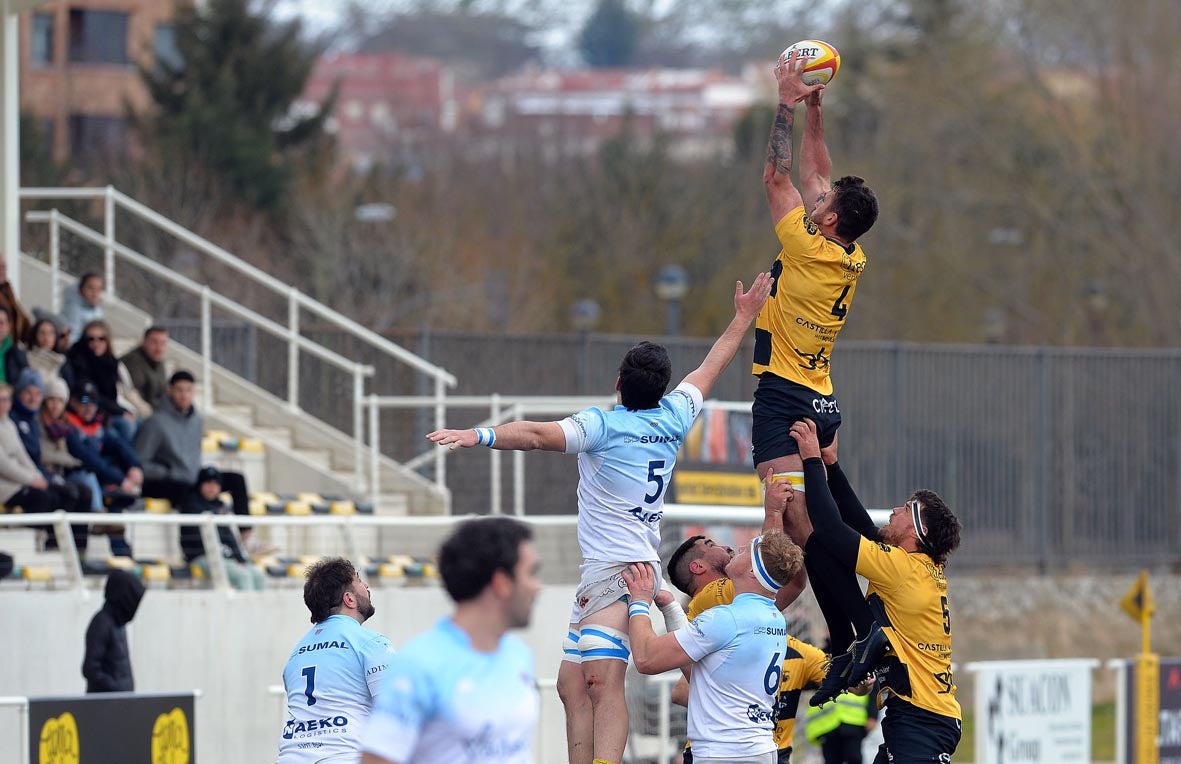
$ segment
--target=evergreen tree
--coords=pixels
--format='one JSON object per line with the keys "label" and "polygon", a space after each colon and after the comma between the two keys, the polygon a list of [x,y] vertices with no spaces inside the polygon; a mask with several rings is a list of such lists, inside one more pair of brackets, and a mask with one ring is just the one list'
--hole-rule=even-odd
{"label": "evergreen tree", "polygon": [[640,20],[628,10],[623,0],[601,0],[594,12],[588,19],[579,36],[579,47],[586,63],[593,67],[624,67],[633,63],[640,34]]}
{"label": "evergreen tree", "polygon": [[308,114],[294,115],[293,104],[300,97],[321,50],[303,39],[299,20],[279,24],[268,16],[268,5],[249,0],[210,0],[205,3],[179,6],[174,22],[178,55],[176,61],[162,60],[140,70],[153,102],[147,113],[135,117],[146,143],[156,149],[160,160],[172,163],[188,162],[217,181],[231,197],[260,209],[274,209],[283,202],[302,159],[323,135],[324,121],[331,111],[332,97]]}

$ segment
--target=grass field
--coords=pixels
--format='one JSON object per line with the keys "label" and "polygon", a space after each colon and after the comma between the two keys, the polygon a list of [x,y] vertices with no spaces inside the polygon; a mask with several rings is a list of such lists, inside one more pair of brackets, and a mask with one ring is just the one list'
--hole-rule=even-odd
{"label": "grass field", "polygon": [[[1109,762],[1115,760],[1115,702],[1092,706],[1092,762]],[[973,714],[965,714],[963,721],[963,736],[954,758],[956,762],[974,762],[975,748],[975,720]]]}

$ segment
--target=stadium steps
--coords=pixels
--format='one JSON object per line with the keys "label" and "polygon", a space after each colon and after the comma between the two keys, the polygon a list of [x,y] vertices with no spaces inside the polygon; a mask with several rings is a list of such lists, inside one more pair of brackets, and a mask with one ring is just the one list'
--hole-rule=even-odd
{"label": "stadium steps", "polygon": [[[212,408],[203,412],[208,430],[222,430],[239,439],[256,439],[263,444],[261,460],[265,465],[264,484],[250,487],[286,491],[309,491],[367,501],[372,499],[354,480],[354,442],[349,435],[301,411],[293,411],[286,402],[224,368],[213,365]],[[421,475],[380,454],[378,459],[381,491],[374,506],[377,514],[443,514],[449,510],[449,495]],[[108,297],[104,304],[104,317],[112,327],[116,347],[123,350],[136,345],[144,328],[151,323],[150,316],[122,300]],[[44,263],[25,255],[22,260],[22,301],[27,307],[51,305],[49,267]],[[169,344],[169,361],[174,367],[190,369],[199,378],[202,365],[200,354],[174,341]],[[237,469],[236,460],[246,462],[245,454],[210,460],[226,469]],[[362,449],[362,473],[368,478],[369,449]]]}

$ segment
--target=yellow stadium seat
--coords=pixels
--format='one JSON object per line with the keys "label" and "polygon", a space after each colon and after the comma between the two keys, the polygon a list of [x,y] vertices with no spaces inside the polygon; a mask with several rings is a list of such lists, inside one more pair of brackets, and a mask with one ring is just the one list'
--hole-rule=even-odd
{"label": "yellow stadium seat", "polygon": [[202,453],[217,453],[220,449],[220,445],[219,441],[209,437],[202,438],[201,447]]}
{"label": "yellow stadium seat", "polygon": [[173,507],[168,499],[158,498],[144,498],[144,507],[146,512],[157,514],[168,514],[172,512]]}
{"label": "yellow stadium seat", "polygon": [[289,501],[286,505],[286,511],[287,515],[304,516],[312,514],[312,508],[309,503],[302,501]]}
{"label": "yellow stadium seat", "polygon": [[189,567],[191,575],[194,580],[205,580],[207,577],[204,568],[195,562],[190,562]]}
{"label": "yellow stadium seat", "polygon": [[429,562],[422,565],[423,577],[426,578],[437,579],[439,576],[437,566],[433,563]]}
{"label": "yellow stadium seat", "polygon": [[287,565],[287,576],[290,578],[305,578],[306,570],[308,566],[302,563],[296,563]]}
{"label": "yellow stadium seat", "polygon": [[300,555],[298,558],[299,563],[306,566],[316,563],[322,559],[322,557],[318,555]]}
{"label": "yellow stadium seat", "polygon": [[21,572],[23,579],[30,582],[49,582],[52,578],[51,570],[47,567],[36,567],[24,566]]}
{"label": "yellow stadium seat", "polygon": [[323,498],[320,494],[312,492],[303,492],[296,495],[296,500],[310,504],[319,504],[324,502]]}
{"label": "yellow stadium seat", "polygon": [[334,501],[330,503],[330,513],[336,515],[352,515],[356,514],[356,507],[353,501]]}
{"label": "yellow stadium seat", "polygon": [[125,556],[114,556],[107,558],[106,562],[109,567],[124,570],[133,570],[137,564],[133,558]]}
{"label": "yellow stadium seat", "polygon": [[383,563],[378,566],[378,575],[383,578],[400,578],[404,576],[404,573],[401,565],[390,563]]}
{"label": "yellow stadium seat", "polygon": [[262,440],[257,438],[245,438],[240,441],[240,450],[244,453],[263,453],[265,450],[265,446]]}
{"label": "yellow stadium seat", "polygon": [[249,502],[249,515],[267,515],[267,507],[266,502],[258,499],[251,499]]}
{"label": "yellow stadium seat", "polygon": [[142,571],[142,578],[151,581],[167,581],[171,579],[171,570],[169,566],[164,564],[148,564],[143,566]]}

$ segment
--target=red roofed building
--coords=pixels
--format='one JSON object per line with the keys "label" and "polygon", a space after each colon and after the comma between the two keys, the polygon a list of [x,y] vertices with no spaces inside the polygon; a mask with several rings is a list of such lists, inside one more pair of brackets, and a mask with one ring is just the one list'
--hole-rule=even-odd
{"label": "red roofed building", "polygon": [[334,114],[328,125],[329,131],[335,134],[339,150],[352,166],[364,169],[375,163],[384,163],[402,157],[417,155],[455,129],[458,115],[453,75],[444,63],[437,60],[388,53],[368,55],[336,55],[321,57],[304,91],[305,106],[322,102],[336,84],[339,89]]}
{"label": "red roofed building", "polygon": [[500,80],[483,90],[473,108],[471,141],[484,156],[506,155],[525,147],[549,159],[593,153],[604,140],[617,134],[627,121],[634,136],[642,142],[650,142],[659,135],[666,137],[674,155],[687,158],[731,151],[733,125],[762,94],[747,81],[714,71],[658,69],[648,70],[586,69],[529,73]]}

